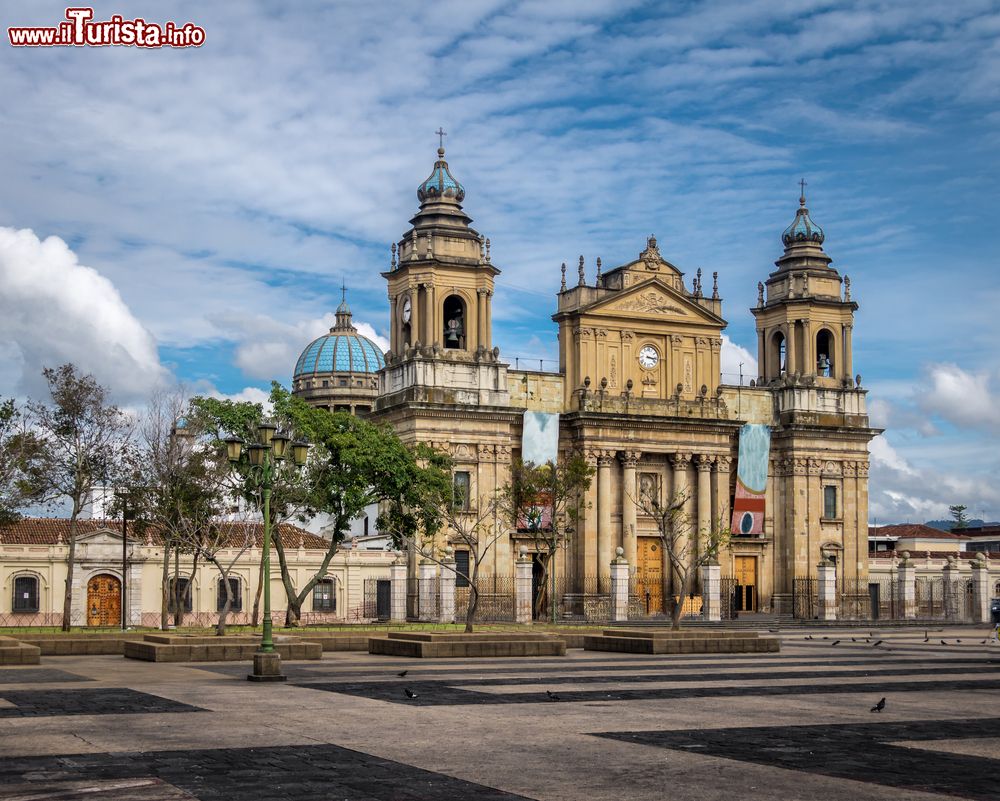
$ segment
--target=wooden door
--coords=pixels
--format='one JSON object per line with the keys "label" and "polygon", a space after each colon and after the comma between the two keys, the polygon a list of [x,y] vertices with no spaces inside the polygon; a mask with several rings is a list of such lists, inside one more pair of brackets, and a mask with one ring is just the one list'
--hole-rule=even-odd
{"label": "wooden door", "polygon": [[90,579],[87,586],[87,626],[118,626],[121,622],[121,586],[120,581],[117,577],[106,574],[101,574]]}
{"label": "wooden door", "polygon": [[734,560],[734,574],[736,582],[736,611],[757,611],[757,592],[756,588],[757,568],[757,558],[753,556],[736,556]]}
{"label": "wooden door", "polygon": [[648,614],[658,614],[664,612],[662,554],[662,544],[658,537],[637,537],[637,548],[636,585],[640,603]]}

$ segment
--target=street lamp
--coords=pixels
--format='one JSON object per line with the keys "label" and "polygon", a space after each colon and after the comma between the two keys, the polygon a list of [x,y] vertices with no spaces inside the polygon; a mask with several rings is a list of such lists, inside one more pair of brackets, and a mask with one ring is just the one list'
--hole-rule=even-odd
{"label": "street lamp", "polygon": [[[261,644],[254,656],[254,668],[248,679],[254,681],[283,681],[286,677],[280,673],[280,656],[274,649],[272,630],[270,594],[270,560],[271,532],[270,499],[276,465],[286,459],[290,437],[278,432],[277,426],[269,423],[260,423],[257,428],[258,442],[251,443],[244,449],[244,441],[237,437],[230,437],[224,440],[228,459],[234,467],[240,463],[248,464],[250,475],[262,491],[264,537],[262,558],[263,578],[263,620]],[[305,465],[309,447],[308,443],[296,441],[292,448],[293,462],[298,469]]]}

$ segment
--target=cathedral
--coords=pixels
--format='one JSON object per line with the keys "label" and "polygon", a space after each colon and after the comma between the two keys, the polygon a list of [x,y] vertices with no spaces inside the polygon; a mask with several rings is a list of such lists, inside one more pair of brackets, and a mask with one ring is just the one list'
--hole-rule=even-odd
{"label": "cathedral", "polygon": [[[682,533],[695,551],[707,532],[731,532],[719,556],[721,573],[734,581],[739,609],[790,613],[795,579],[814,577],[820,560],[835,564],[840,585],[867,579],[868,441],[879,432],[869,425],[864,390],[852,364],[853,301],[848,277],[840,275],[823,249],[824,232],[812,219],[803,193],[792,222],[782,235],[783,252],[757,291],[758,376],[747,387],[723,384],[720,372],[721,335],[726,326],[715,273],[707,288],[700,270],[692,281],[663,255],[652,236],[631,262],[588,276],[583,259],[568,275],[565,264],[552,318],[558,325],[559,371],[510,369],[492,335],[492,301],[501,270],[491,262],[490,242],[473,229],[463,206],[466,191],[450,170],[442,146],[429,176],[416,188],[420,208],[392,250],[387,272],[391,348],[384,354],[354,329],[345,300],[329,334],[310,344],[296,365],[292,390],[317,406],[353,411],[392,426],[406,443],[424,442],[451,455],[455,481],[473,508],[509,481],[512,460],[522,457],[527,417],[544,414],[557,421],[559,454],[581,453],[596,470],[576,533],[557,556],[556,570],[570,593],[605,588],[619,547],[651,612],[662,611],[679,591],[653,522],[633,500],[642,492],[683,499]],[[488,554],[480,575],[511,576],[520,548],[535,549],[532,536],[509,529]]]}

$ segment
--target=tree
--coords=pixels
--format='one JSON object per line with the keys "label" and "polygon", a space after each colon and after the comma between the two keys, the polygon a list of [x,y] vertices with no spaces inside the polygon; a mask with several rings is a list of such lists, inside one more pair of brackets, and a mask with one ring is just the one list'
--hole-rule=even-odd
{"label": "tree", "polygon": [[687,536],[692,517],[684,511],[689,496],[686,490],[662,499],[659,485],[653,485],[627,500],[635,504],[639,512],[653,520],[663,552],[667,554],[671,568],[673,585],[671,616],[672,628],[678,631],[683,610],[683,600],[691,591],[698,568],[711,564],[717,564],[719,549],[729,543],[730,532],[727,527],[694,532],[694,536]]}
{"label": "tree", "polygon": [[[313,444],[304,472],[286,462],[276,466],[270,504],[272,537],[288,602],[286,625],[298,625],[302,606],[318,581],[324,578],[337,549],[350,530],[350,524],[374,504],[383,509],[378,526],[387,531],[390,524],[400,540],[420,530],[440,525],[440,512],[431,502],[440,495],[428,489],[428,476],[435,471],[418,463],[417,451],[409,450],[390,428],[374,424],[346,413],[313,408],[274,382],[270,399],[275,422],[295,437],[305,439]],[[279,523],[294,519],[302,521],[320,512],[329,515],[329,546],[317,571],[301,586],[297,586],[286,561],[284,535]],[[196,417],[205,416],[208,430],[214,426],[219,445],[229,432],[248,440],[256,440],[256,424],[264,419],[261,407],[198,397],[191,402]],[[260,491],[250,471],[242,472],[241,499],[261,510]]]}
{"label": "tree", "polygon": [[949,508],[949,512],[955,522],[952,527],[953,530],[965,530],[968,526],[968,519],[965,513],[967,506],[965,505],[951,505]]}
{"label": "tree", "polygon": [[535,616],[541,616],[545,599],[548,594],[551,622],[556,622],[555,559],[559,548],[568,546],[586,507],[585,497],[595,471],[580,454],[574,454],[557,464],[550,461],[543,465],[515,460],[512,464],[510,482],[500,490],[500,505],[511,525],[517,530],[526,532],[533,538],[536,551],[544,556],[542,563],[542,574],[534,602]]}
{"label": "tree", "polygon": [[132,427],[129,417],[109,401],[109,391],[88,374],[80,374],[71,363],[55,368],[44,368],[43,373],[50,395],[49,402],[31,401],[28,406],[34,427],[43,447],[44,467],[36,473],[36,484],[32,491],[48,498],[65,500],[71,505],[68,541],[67,574],[63,606],[62,629],[69,630],[71,623],[73,576],[75,564],[77,522],[80,515],[92,501],[93,490],[114,483],[125,459]]}
{"label": "tree", "polygon": [[31,429],[23,409],[18,406],[13,399],[0,399],[0,525],[14,521],[19,517],[19,509],[44,499],[44,488],[42,480],[44,467],[44,452],[41,441]]}

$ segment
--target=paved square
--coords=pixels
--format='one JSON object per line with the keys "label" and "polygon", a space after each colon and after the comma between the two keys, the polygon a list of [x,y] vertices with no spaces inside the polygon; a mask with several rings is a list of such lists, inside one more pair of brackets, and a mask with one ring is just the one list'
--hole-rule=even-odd
{"label": "paved square", "polygon": [[[373,799],[566,799],[809,799],[993,799],[1000,783],[1000,646],[982,644],[982,631],[941,630],[926,643],[923,630],[880,630],[881,646],[857,631],[792,629],[783,632],[781,654],[650,656],[569,651],[566,658],[471,660],[412,660],[355,653],[326,654],[321,662],[287,664],[288,684],[261,686],[245,681],[247,666],[232,664],[152,664],[112,656],[47,657],[42,667],[6,668],[0,678],[0,799],[76,801],[105,798],[165,801],[232,799]],[[885,711],[868,711],[884,695]]]}

